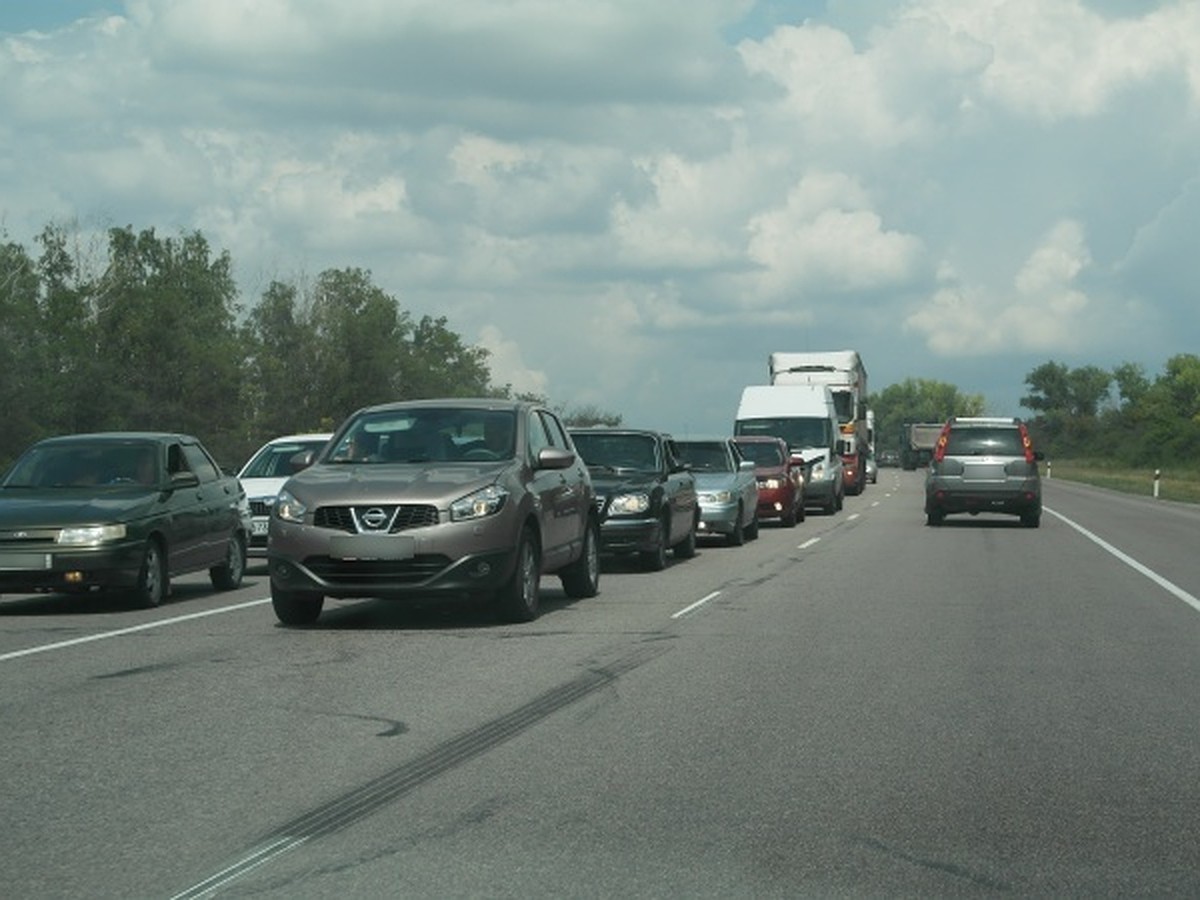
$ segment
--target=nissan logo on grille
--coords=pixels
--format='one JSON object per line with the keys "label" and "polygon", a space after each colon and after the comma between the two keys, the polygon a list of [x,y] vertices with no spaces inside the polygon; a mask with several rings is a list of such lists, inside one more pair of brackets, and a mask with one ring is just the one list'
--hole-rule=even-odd
{"label": "nissan logo on grille", "polygon": [[371,507],[360,513],[359,518],[360,524],[363,529],[375,531],[386,529],[389,523],[389,515],[383,508],[377,507]]}

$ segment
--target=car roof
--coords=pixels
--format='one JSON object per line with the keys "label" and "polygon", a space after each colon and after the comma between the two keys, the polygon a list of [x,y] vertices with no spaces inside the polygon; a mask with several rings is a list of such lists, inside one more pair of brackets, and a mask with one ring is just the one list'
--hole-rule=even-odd
{"label": "car roof", "polygon": [[162,442],[177,441],[187,441],[200,442],[194,436],[182,433],[166,432],[132,431],[111,431],[109,432],[95,432],[61,435],[45,438],[36,443],[65,443],[103,441],[129,441],[133,440]]}
{"label": "car roof", "polygon": [[542,404],[504,398],[425,398],[427,399],[393,401],[361,408],[358,412],[370,412],[425,408],[478,409],[513,410],[527,408],[544,408]]}
{"label": "car roof", "polygon": [[568,426],[568,432],[573,433],[635,434],[659,437],[670,437],[669,433],[649,429],[624,427],[620,426]]}
{"label": "car roof", "polygon": [[325,433],[301,433],[282,436],[274,438],[267,442],[264,446],[267,446],[278,443],[285,443],[297,441],[310,441],[320,440],[327,441],[333,436],[331,432]]}
{"label": "car roof", "polygon": [[1015,417],[951,417],[947,423],[948,425],[987,426],[1014,426],[1020,424],[1021,420]]}

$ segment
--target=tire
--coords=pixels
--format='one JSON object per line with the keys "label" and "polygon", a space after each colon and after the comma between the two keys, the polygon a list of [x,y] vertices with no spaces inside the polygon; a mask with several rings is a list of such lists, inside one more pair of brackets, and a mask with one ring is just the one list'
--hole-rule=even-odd
{"label": "tire", "polygon": [[926,524],[929,526],[934,527],[938,527],[942,525],[944,520],[944,513],[937,511],[930,511],[927,513]]}
{"label": "tire", "polygon": [[656,544],[652,549],[639,552],[639,560],[643,571],[662,571],[667,566],[667,542],[669,538],[669,521],[665,518],[660,521],[659,535]]}
{"label": "tire", "polygon": [[233,533],[228,540],[225,562],[209,569],[210,580],[215,589],[223,591],[235,590],[240,586],[244,576],[247,562],[246,548],[243,541],[239,535]]}
{"label": "tire", "polygon": [[272,605],[278,619],[282,624],[290,626],[304,626],[314,624],[321,613],[324,599],[321,593],[285,590],[272,585],[271,590]]}
{"label": "tire", "polygon": [[1040,512],[1023,513],[1020,518],[1022,525],[1029,528],[1038,528],[1040,525]]}
{"label": "tire", "polygon": [[806,506],[805,499],[801,497],[797,505],[796,518],[797,522],[804,522],[806,518]]}
{"label": "tire", "polygon": [[844,507],[844,493],[840,492],[835,495],[834,502],[834,511],[841,511]]}
{"label": "tire", "polygon": [[145,548],[136,586],[132,594],[135,604],[142,608],[159,607],[168,593],[168,575],[165,555],[159,543],[151,538]]}
{"label": "tire", "polygon": [[510,580],[498,590],[495,598],[498,612],[502,619],[509,622],[528,622],[536,618],[539,612],[540,572],[540,556],[537,542],[531,529],[525,526],[519,537],[516,552],[516,564]]}
{"label": "tire", "polygon": [[798,505],[793,502],[793,506],[781,516],[780,521],[781,526],[787,528],[794,528],[802,516],[802,507],[797,508]]}
{"label": "tire", "polygon": [[759,521],[756,513],[750,522],[746,527],[746,536],[748,540],[754,540],[758,538],[759,534]]}
{"label": "tire", "polygon": [[673,556],[678,559],[687,559],[694,558],[697,552],[696,533],[697,531],[695,518],[693,518],[686,537],[681,541],[675,544],[672,549]]}
{"label": "tire", "polygon": [[560,579],[565,593],[572,598],[593,598],[598,592],[600,572],[599,557],[599,527],[595,519],[589,517],[585,528],[581,553],[579,558],[560,572]]}
{"label": "tire", "polygon": [[727,535],[728,544],[732,546],[742,546],[746,540],[746,533],[742,523],[742,510],[740,506],[735,521],[733,531]]}

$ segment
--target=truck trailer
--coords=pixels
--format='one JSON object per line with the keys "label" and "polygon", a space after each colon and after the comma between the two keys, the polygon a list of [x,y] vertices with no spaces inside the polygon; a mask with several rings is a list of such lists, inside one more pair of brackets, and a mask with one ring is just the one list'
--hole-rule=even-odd
{"label": "truck trailer", "polygon": [[870,449],[871,439],[867,405],[868,393],[866,369],[858,352],[853,350],[810,352],[774,352],[769,355],[769,384],[778,386],[808,384],[828,386],[832,394],[843,444],[842,460],[844,468],[845,493],[860,494],[866,485],[866,459]]}

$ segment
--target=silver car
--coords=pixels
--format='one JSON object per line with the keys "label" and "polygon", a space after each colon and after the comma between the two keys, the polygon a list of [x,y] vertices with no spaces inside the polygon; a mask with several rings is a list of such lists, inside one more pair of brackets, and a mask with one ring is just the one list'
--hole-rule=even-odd
{"label": "silver car", "polygon": [[676,442],[680,456],[695,476],[700,509],[699,535],[723,535],[731,545],[740,545],[758,535],[758,491],[754,462],[744,458],[733,437],[683,439]]}
{"label": "silver car", "polygon": [[928,526],[942,525],[946,515],[958,513],[1000,513],[1018,516],[1026,527],[1039,527],[1042,507],[1041,486],[1038,462],[1043,459],[1043,453],[1034,450],[1026,426],[1019,418],[951,418],[945,425],[935,445],[926,476],[925,512]]}
{"label": "silver car", "polygon": [[568,597],[589,597],[598,593],[599,523],[590,475],[557,416],[546,408],[517,401],[453,399],[404,402],[366,408],[351,415],[311,465],[288,480],[278,494],[269,525],[267,552],[273,605],[280,622],[291,625],[311,624],[318,618],[325,598],[400,597],[473,594],[494,597],[500,615],[508,621],[529,621],[539,613],[539,584],[542,573],[557,573]]}

